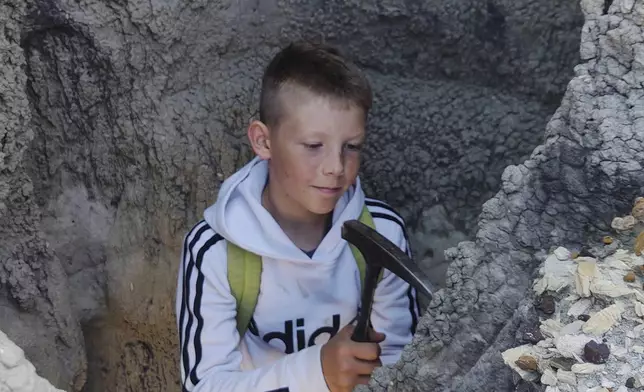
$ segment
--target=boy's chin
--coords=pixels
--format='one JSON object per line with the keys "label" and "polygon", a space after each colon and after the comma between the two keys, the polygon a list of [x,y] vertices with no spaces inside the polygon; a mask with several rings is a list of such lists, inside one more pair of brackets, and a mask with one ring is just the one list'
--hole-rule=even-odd
{"label": "boy's chin", "polygon": [[334,210],[337,201],[331,202],[328,200],[324,201],[326,202],[317,203],[314,205],[309,204],[308,209],[311,212],[318,215],[326,215],[330,213]]}

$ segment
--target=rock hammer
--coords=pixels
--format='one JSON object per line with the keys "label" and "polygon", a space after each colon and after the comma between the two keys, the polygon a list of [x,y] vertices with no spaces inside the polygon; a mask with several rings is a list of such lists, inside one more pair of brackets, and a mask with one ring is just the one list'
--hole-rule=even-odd
{"label": "rock hammer", "polygon": [[357,220],[347,220],[343,225],[341,232],[342,238],[357,248],[364,257],[366,265],[364,283],[361,294],[361,306],[358,312],[356,326],[351,340],[362,342],[368,342],[369,337],[368,330],[370,326],[370,318],[375,292],[378,282],[378,277],[383,268],[387,269],[401,278],[427,297],[430,302],[432,298],[431,285],[427,277],[411,259],[401,249],[388,239],[370,227]]}

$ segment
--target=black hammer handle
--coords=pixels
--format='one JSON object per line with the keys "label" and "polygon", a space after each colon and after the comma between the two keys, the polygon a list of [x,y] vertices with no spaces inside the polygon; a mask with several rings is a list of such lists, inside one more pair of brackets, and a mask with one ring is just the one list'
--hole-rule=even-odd
{"label": "black hammer handle", "polygon": [[369,338],[370,318],[375,291],[378,283],[378,277],[382,269],[382,267],[375,266],[367,264],[365,273],[364,286],[362,290],[361,306],[358,313],[356,325],[352,336],[352,340],[358,342],[370,342]]}

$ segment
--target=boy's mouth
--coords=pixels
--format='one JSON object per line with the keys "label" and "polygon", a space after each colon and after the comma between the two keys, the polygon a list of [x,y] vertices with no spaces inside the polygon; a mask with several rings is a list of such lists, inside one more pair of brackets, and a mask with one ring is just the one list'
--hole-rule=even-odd
{"label": "boy's mouth", "polygon": [[322,187],[314,186],[314,188],[315,188],[324,194],[329,195],[331,195],[339,193],[342,189],[342,187]]}

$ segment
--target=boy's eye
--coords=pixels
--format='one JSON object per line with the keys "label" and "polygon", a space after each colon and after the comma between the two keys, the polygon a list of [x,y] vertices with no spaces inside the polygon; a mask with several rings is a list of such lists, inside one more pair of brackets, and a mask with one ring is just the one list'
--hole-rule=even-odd
{"label": "boy's eye", "polygon": [[322,144],[320,143],[304,143],[304,146],[308,149],[314,150],[322,146]]}
{"label": "boy's eye", "polygon": [[356,151],[360,151],[362,149],[362,145],[360,144],[348,144],[347,146],[349,150]]}

